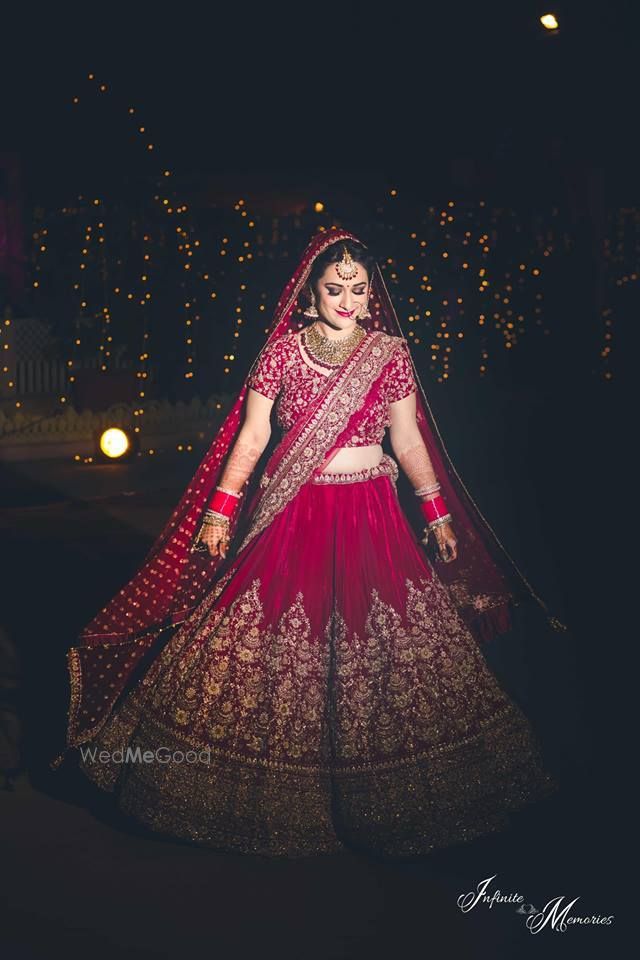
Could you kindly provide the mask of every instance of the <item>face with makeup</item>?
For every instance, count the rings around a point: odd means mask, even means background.
[[[361,264],[355,263],[358,273],[350,280],[342,280],[338,274],[335,263],[330,263],[315,286],[316,304],[319,315],[319,322],[327,324],[330,329],[346,332],[353,329],[361,312],[367,303],[368,289],[368,276],[366,270]]]

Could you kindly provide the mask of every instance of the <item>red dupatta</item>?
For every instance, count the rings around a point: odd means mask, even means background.
[[[459,610],[480,641],[510,629],[509,606],[528,594],[549,612],[513,562],[465,488],[446,451],[399,324],[380,270],[377,265],[370,280],[369,319],[357,321],[370,332],[335,374],[331,377],[294,427],[288,431],[272,455],[252,498],[245,496],[231,526],[232,539],[239,528],[246,531],[240,549],[263,530],[298,491],[315,467],[323,463],[353,428],[354,420],[366,405],[366,395],[395,349],[408,349],[416,383],[416,420],[452,516],[459,547],[459,560],[439,567],[439,576],[448,586]],[[163,632],[186,619],[210,590],[226,560],[192,549],[200,522],[242,424],[248,377],[260,360],[259,354],[222,426],[169,519],[136,574],[81,632],[80,643],[67,652],[71,689],[67,743],[71,748],[95,737],[144,658],[156,651]],[[358,239],[346,230],[335,229],[315,235],[279,299],[265,344],[304,325],[299,299],[316,257],[332,244],[346,238]],[[548,617],[556,628],[564,627],[554,618]],[[64,753],[51,764],[58,766]]]

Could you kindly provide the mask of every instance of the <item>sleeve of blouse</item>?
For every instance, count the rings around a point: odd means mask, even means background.
[[[394,354],[388,366],[387,377],[387,399],[390,404],[406,397],[416,390],[416,384],[407,343],[403,340],[401,344]]]
[[[283,368],[280,346],[276,340],[264,348],[253,371],[248,377],[247,386],[272,400],[276,398],[280,390],[282,382]]]

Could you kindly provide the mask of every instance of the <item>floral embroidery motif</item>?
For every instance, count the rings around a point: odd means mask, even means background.
[[[154,726],[177,734],[187,726],[186,739],[196,748],[213,742],[225,755],[258,759],[265,764],[303,765],[328,770],[343,765],[355,769],[443,749],[462,738],[476,735],[482,725],[511,704],[488,669],[479,648],[457,612],[440,579],[406,580],[405,602],[396,607],[372,589],[362,632],[351,631],[342,612],[336,609],[321,631],[314,635],[302,590],[273,623],[266,621],[259,577],[226,607],[212,604],[171,640],[147,677],[146,717],[152,717]],[[334,758],[329,766],[329,714],[334,738]]]
[[[379,463],[371,467],[367,467],[351,472],[334,473],[317,470],[313,474],[311,482],[315,484],[339,484],[361,482],[380,476],[389,476],[395,487],[399,474],[399,469],[395,460],[385,453]]]
[[[297,344],[296,334],[290,333],[279,338],[264,348],[257,365],[247,380],[247,385],[275,402],[276,419],[280,428],[285,432],[292,428],[307,408],[309,401],[315,397],[327,379],[327,375],[313,369],[303,359]],[[405,397],[416,389],[416,384],[406,342],[397,336],[389,338],[400,344],[382,373],[377,389],[373,390],[355,431],[341,438],[340,445],[344,447],[368,446],[381,443],[386,429],[391,425],[389,414],[389,404]]]
[[[401,340],[399,348],[385,370],[384,394],[388,403],[396,402],[406,397],[416,390],[416,383],[406,340]]]
[[[296,425],[296,429],[285,455],[281,457],[270,478],[268,487],[258,504],[249,530],[239,548],[241,552],[248,542],[268,526],[274,518],[296,494],[325,456],[353,415],[358,413],[372,383],[376,383],[389,358],[397,348],[398,338],[388,336],[379,330],[364,338],[334,376],[317,404]]]
[[[531,797],[552,793],[557,785],[542,768],[539,746],[526,718],[502,691],[438,578],[406,579],[404,599],[391,603],[372,588],[366,617],[358,632],[349,627],[343,611],[335,609],[322,629],[312,630],[312,615],[300,590],[273,622],[267,617],[258,577],[227,606],[210,605],[173,637],[145,678],[116,711],[95,740],[98,750],[130,746],[143,750],[207,750],[207,759],[194,764],[131,764],[119,791],[121,808],[152,827],[211,846],[291,855],[343,849],[332,820],[338,816],[348,837],[397,854],[423,851],[505,827],[504,810],[526,804]],[[122,765],[80,761],[84,773],[104,788],[114,790]]]
[[[336,637],[338,728],[341,737],[340,751],[345,760],[365,756],[378,757],[399,752],[403,755],[441,749],[461,738],[473,736],[480,726],[505,708],[508,700],[488,670],[479,649],[453,606],[442,582],[435,578],[415,583],[407,578],[404,616],[374,590],[363,638],[350,636],[341,618]]]

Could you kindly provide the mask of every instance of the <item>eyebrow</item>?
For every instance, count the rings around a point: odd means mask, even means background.
[[[325,281],[325,285],[328,285],[342,287],[345,285],[335,282],[331,281]],[[358,286],[364,284],[365,284],[369,281],[366,280],[356,282],[351,285],[354,286]]]

